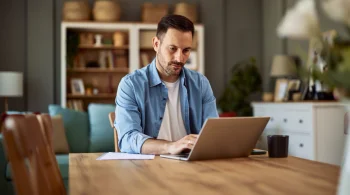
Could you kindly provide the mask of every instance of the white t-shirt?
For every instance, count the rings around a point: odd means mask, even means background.
[[[166,104],[165,110],[162,123],[159,132],[157,139],[161,139],[169,141],[176,141],[182,138],[187,135],[182,116],[180,99],[179,92],[179,83],[180,78],[176,82],[172,83],[167,82],[163,81],[166,86],[168,89],[168,98]]]

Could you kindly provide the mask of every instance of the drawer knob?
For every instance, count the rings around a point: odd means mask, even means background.
[[[303,148],[301,147],[305,146],[301,143],[299,145],[299,147]]]
[[[286,117],[283,121],[286,123],[287,121]]]
[[[304,122],[303,121],[301,118],[299,121],[300,124]]]

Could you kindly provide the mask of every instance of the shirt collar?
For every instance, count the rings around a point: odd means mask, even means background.
[[[161,80],[159,74],[156,67],[156,56],[151,63],[150,66],[150,87],[153,87],[163,82]],[[181,83],[182,84],[186,86],[185,80],[186,82],[185,75],[185,68],[182,68],[180,75],[180,79]]]

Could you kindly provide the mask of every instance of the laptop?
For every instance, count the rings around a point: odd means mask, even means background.
[[[205,160],[228,158],[248,157],[252,152],[255,147],[258,140],[266,126],[270,118],[271,117],[229,117],[227,118],[210,118],[206,120],[190,153],[174,155],[160,155],[160,157],[187,161]]]

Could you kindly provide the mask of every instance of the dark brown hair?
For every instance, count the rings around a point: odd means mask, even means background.
[[[187,18],[183,16],[179,15],[167,15],[163,17],[158,24],[157,30],[157,34],[156,35],[158,39],[161,39],[164,34],[166,33],[169,28],[173,28],[180,31],[185,32],[191,32],[193,38],[194,32],[194,26],[192,22]]]

